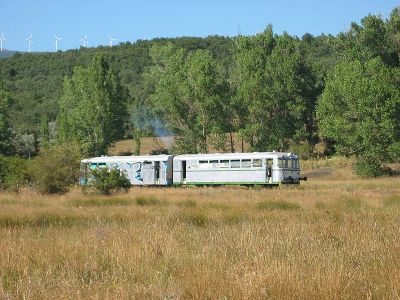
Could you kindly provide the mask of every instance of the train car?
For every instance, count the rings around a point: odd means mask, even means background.
[[[147,156],[105,156],[85,159],[81,161],[82,171],[82,176],[80,182],[81,185],[90,184],[90,170],[98,168],[118,169],[128,178],[132,185],[153,185],[168,186],[172,184],[172,171],[173,155],[149,155]]]
[[[175,156],[173,162],[173,185],[268,185],[291,184],[298,184],[304,178],[300,177],[300,169],[299,160],[297,156],[291,153],[277,152],[265,152],[259,153],[256,152],[252,153],[205,154],[181,155]]]
[[[298,157],[292,153],[278,152],[265,152],[259,153],[252,153],[196,154],[176,155],[118,156],[104,156],[82,160],[83,175],[80,184],[90,184],[90,170],[97,168],[115,168],[120,170],[130,181],[132,185],[151,185],[168,186],[173,185],[177,186],[184,185],[265,185],[298,184],[304,178],[300,177],[300,167]]]

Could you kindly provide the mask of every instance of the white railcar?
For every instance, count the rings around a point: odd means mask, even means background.
[[[105,156],[86,159],[81,161],[83,175],[80,183],[83,185],[87,184],[90,179],[89,171],[98,168],[103,168],[105,167],[109,169],[114,168],[120,170],[130,181],[132,185],[162,185],[164,186],[172,184],[172,165],[173,155],[147,155],[145,156]]]
[[[277,152],[265,152],[259,153],[255,152],[253,153],[204,154],[182,155],[175,156],[173,162],[173,184],[180,185],[278,185],[284,183],[289,183],[298,184],[301,179],[306,179],[300,177],[300,169],[299,160],[297,156],[291,153]]]
[[[119,169],[130,181],[132,185],[160,185],[164,186],[175,185],[262,185],[297,184],[304,178],[300,178],[300,167],[298,157],[292,153],[278,152],[265,152],[259,153],[252,153],[196,154],[176,155],[116,156],[105,156],[86,159],[82,160],[83,175],[80,182],[83,185],[90,183],[90,170],[98,168],[112,168]]]

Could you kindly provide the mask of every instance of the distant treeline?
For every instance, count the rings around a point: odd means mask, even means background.
[[[113,47],[84,48],[63,52],[34,54],[16,54],[10,58],[0,60],[3,102],[0,118],[8,129],[0,129],[0,150],[4,154],[18,154],[26,157],[36,154],[38,149],[56,142],[79,141],[88,155],[103,154],[112,142],[125,136],[133,137],[138,143],[142,135],[174,135],[176,142],[173,152],[206,152],[210,144],[220,151],[241,151],[244,143],[254,151],[264,151],[273,149],[299,151],[303,156],[340,154],[358,156],[356,170],[361,174],[377,175],[383,172],[383,162],[399,161],[400,153],[400,11],[396,7],[387,20],[379,16],[368,15],[359,23],[352,23],[349,30],[334,36],[305,34],[301,37],[274,33],[271,24],[261,33],[252,36],[191,38],[157,39],[149,41],[126,42]],[[240,138],[234,145],[233,134]]]

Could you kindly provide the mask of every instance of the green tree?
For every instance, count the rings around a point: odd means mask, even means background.
[[[7,155],[12,152],[11,139],[11,134],[9,120],[10,97],[8,92],[6,90],[3,82],[0,77],[0,154]]]
[[[208,151],[208,136],[212,130],[214,122],[220,108],[220,97],[216,82],[217,75],[214,60],[210,52],[205,50],[199,50],[188,52],[183,49],[177,49],[171,45],[167,45],[162,47],[153,47],[151,53],[154,62],[154,66],[150,71],[150,73],[156,83],[154,92],[151,98],[152,102],[157,108],[157,114],[166,124],[169,130],[175,134],[177,151],[192,153]]]
[[[29,175],[27,169],[27,160],[16,156],[6,157],[0,156],[0,190],[6,189],[10,189],[14,191],[18,191],[23,186],[28,184],[29,180]]]
[[[271,25],[263,33],[252,37],[239,37],[237,41],[237,48],[235,58],[235,65],[231,79],[236,90],[235,97],[235,104],[237,116],[238,132],[250,146],[252,150],[263,151],[270,149],[285,149],[290,139],[298,141],[310,139],[313,132],[314,111],[317,94],[315,87],[315,79],[310,69],[306,64],[300,46],[300,41],[286,34],[275,38],[273,34]]]
[[[36,154],[37,153],[35,136],[32,134],[24,133],[26,134],[16,134],[12,141],[14,149],[15,149],[15,153],[20,155],[30,160],[32,156]]]
[[[398,82],[400,70],[386,66],[379,58],[363,63],[359,61],[344,62],[336,66],[334,70],[327,77],[325,89],[318,104],[317,113],[320,129],[323,136],[334,140],[337,152],[344,155],[356,155],[360,158],[356,169],[360,175],[377,175],[383,162],[400,158],[400,153],[394,149],[400,150],[400,124],[398,120],[400,113],[400,92]],[[371,173],[371,169],[376,171]]]
[[[75,140],[79,142],[87,151],[91,155],[98,155],[106,153],[108,146],[114,141],[120,138],[124,132],[124,123],[126,119],[127,113],[126,105],[128,98],[127,92],[123,89],[117,76],[110,70],[109,66],[104,57],[100,55],[96,55],[93,59],[91,64],[88,68],[76,67],[71,78],[66,77],[64,81],[64,94],[59,103],[60,110],[59,119],[59,136],[62,141]]]
[[[399,66],[398,45],[399,23],[399,11],[396,7],[392,12],[389,20],[383,20],[381,16],[369,15],[363,18],[360,24],[353,22],[349,31],[339,34],[339,48],[346,60],[359,60],[363,62],[366,62],[371,59],[379,57],[386,64],[392,66]]]
[[[43,148],[48,146],[50,141],[50,133],[49,122],[47,116],[48,115],[45,115],[41,117],[40,124],[40,134],[39,138],[40,142],[40,146]]]

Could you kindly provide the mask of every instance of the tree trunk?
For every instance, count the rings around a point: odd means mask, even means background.
[[[233,153],[235,149],[234,150],[234,145],[233,134],[231,130],[230,131],[229,133],[230,137],[230,144],[231,152]]]

